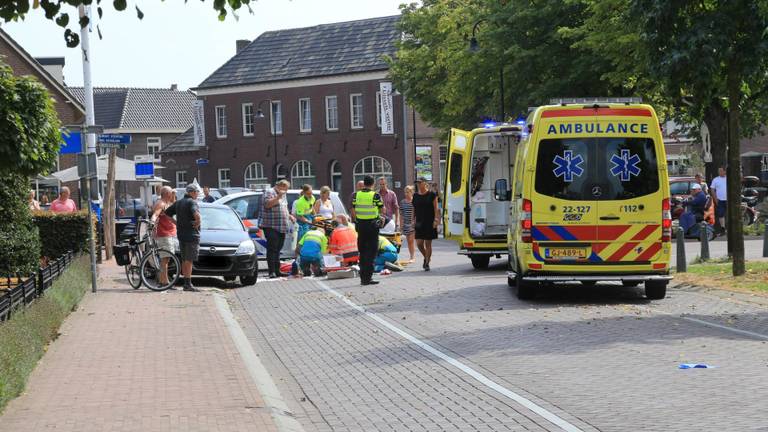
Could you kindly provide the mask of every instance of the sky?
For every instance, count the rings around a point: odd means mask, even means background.
[[[180,89],[195,87],[235,54],[235,41],[239,39],[252,40],[265,31],[293,28],[399,14],[399,5],[410,1],[402,0],[259,0],[252,3],[253,15],[244,7],[238,12],[239,21],[229,14],[224,22],[219,22],[211,1],[157,0],[129,1],[127,10],[120,12],[114,11],[111,0],[102,0],[104,14],[101,20],[97,19],[103,38],[99,39],[94,26],[91,38],[92,83],[96,86],[131,87],[168,87],[176,83]],[[2,28],[34,57],[65,57],[64,77],[67,85],[82,86],[82,56],[80,48],[67,48],[63,36],[63,29],[45,18],[41,10],[33,10],[23,22],[2,24]],[[64,4],[63,8],[71,8],[70,21],[75,22],[77,9]],[[136,16],[135,5],[139,6],[145,16],[141,21]]]

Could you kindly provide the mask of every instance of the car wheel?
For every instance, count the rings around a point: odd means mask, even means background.
[[[645,282],[645,294],[647,298],[653,300],[657,300],[664,299],[666,295],[667,281],[650,280]]]
[[[484,269],[488,268],[490,259],[490,255],[470,255],[470,257],[472,264],[475,269]]]

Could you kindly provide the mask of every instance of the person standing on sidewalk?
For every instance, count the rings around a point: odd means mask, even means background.
[[[217,199],[210,195],[210,188],[206,186],[206,187],[203,188],[204,198],[203,197],[203,202],[208,203],[212,203]]]
[[[397,196],[395,192],[388,189],[387,179],[383,177],[378,178],[379,190],[379,194],[384,204],[383,213],[384,217],[389,220],[394,219],[396,227],[400,225],[400,210]]]
[[[175,196],[175,192],[168,186],[163,186],[160,190],[160,198],[154,205],[151,219],[153,223],[156,223],[155,240],[156,246],[160,249],[164,249],[176,253],[175,240],[177,236],[176,221],[164,212],[173,204],[172,196]],[[161,272],[159,276],[160,283],[164,285],[168,283],[168,266],[169,258],[163,258],[161,261]]]
[[[372,176],[365,176],[364,180],[364,188],[356,192],[353,199],[352,216],[356,223],[356,228],[358,235],[357,245],[360,256],[360,271],[361,285],[372,285],[377,284],[380,282],[372,280],[375,259],[378,251],[378,241],[382,212],[384,205],[379,194],[373,191],[374,179]]]
[[[177,235],[179,242],[182,264],[182,275],[184,279],[184,283],[183,290],[194,292],[198,290],[193,286],[191,281],[193,262],[198,258],[200,238],[201,218],[197,198],[201,192],[199,186],[195,183],[186,186],[186,193],[183,198],[175,202],[165,210],[165,214],[170,217],[176,216]]]
[[[727,204],[727,184],[726,169],[720,166],[718,170],[719,176],[712,180],[710,188],[712,191],[712,195],[716,203],[716,214],[717,220],[720,226],[720,233],[725,232],[725,227]]]
[[[279,180],[272,189],[265,190],[262,200],[261,209],[260,227],[263,231],[267,244],[267,261],[269,272],[269,278],[273,279],[278,277],[287,276],[280,272],[280,253],[284,243],[286,235],[290,230],[295,220],[293,216],[289,214],[286,196],[290,183],[286,180]]]
[[[437,228],[439,224],[437,196],[434,192],[430,191],[430,186],[424,177],[420,177],[417,181],[418,192],[414,195],[413,200],[415,219],[415,235],[417,246],[424,258],[423,267],[424,271],[430,271],[430,265],[432,253],[432,240],[437,239]]]
[[[407,185],[404,189],[404,198],[400,203],[400,230],[402,235],[406,238],[409,254],[409,263],[415,262],[415,242],[414,219],[414,212],[413,201],[414,189],[412,185]]]

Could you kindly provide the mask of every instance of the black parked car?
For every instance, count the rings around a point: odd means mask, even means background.
[[[201,236],[198,260],[193,263],[193,275],[210,276],[223,276],[225,280],[231,281],[239,276],[242,285],[251,285],[257,282],[258,264],[255,244],[238,215],[229,206],[204,203],[200,203],[200,209],[202,222],[201,231]]]

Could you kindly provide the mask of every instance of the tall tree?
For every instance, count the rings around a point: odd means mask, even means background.
[[[690,104],[691,110],[714,122],[722,122],[724,113],[727,127],[718,130],[721,135],[723,129],[727,132],[728,198],[727,227],[729,234],[729,244],[733,258],[733,275],[740,275],[745,273],[743,234],[740,203],[741,189],[740,138],[747,132],[755,130],[763,120],[760,108],[764,107],[768,84],[768,22],[764,2],[749,0],[700,0],[696,1],[632,0],[630,13],[641,24],[641,42],[648,45],[650,71],[668,83],[668,89],[673,94],[679,92]],[[717,144],[713,135],[713,148]]]

